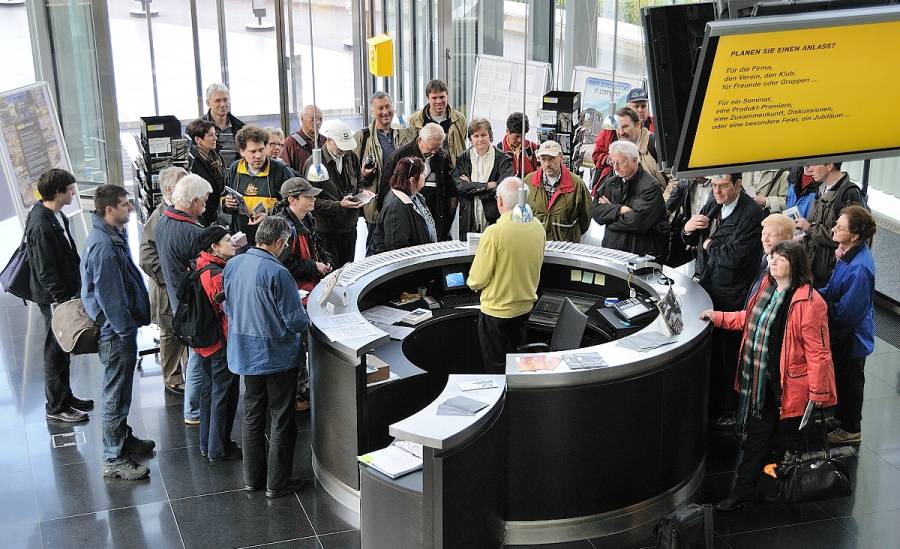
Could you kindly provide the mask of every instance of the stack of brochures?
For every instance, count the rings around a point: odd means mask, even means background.
[[[473,416],[479,411],[488,406],[488,404],[481,401],[462,396],[456,396],[450,398],[438,405],[437,411],[437,415]]]
[[[396,478],[422,468],[423,464],[422,455],[422,445],[406,441],[395,440],[392,444],[385,448],[359,456],[358,461],[392,478]]]
[[[563,355],[562,358],[570,370],[577,370],[599,368],[608,366],[606,362],[598,353],[595,352],[591,353],[576,353]]]

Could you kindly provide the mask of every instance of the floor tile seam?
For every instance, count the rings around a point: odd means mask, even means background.
[[[260,544],[251,545],[238,547],[237,549],[251,549],[273,545],[278,543],[282,543],[307,540],[315,538],[317,542],[322,543],[318,540],[318,536],[310,536],[295,538]]]
[[[157,458],[158,452],[154,452],[152,459],[157,459],[157,469],[166,499],[166,503],[168,506],[172,515],[182,548],[186,548],[182,532],[170,498],[166,482],[163,473],[162,468]],[[145,430],[146,426],[144,426]]]
[[[738,532],[727,534],[718,534],[721,538],[726,538],[734,536],[757,533],[785,528],[789,528],[807,524],[824,523],[835,519],[829,516],[824,518],[797,522],[789,524],[785,524],[778,526],[773,526]]]
[[[107,509],[98,510],[57,517],[41,520],[39,520],[40,523],[51,522],[75,518],[102,513],[107,513],[116,511],[136,508],[140,506],[162,503],[168,502],[165,500],[158,501],[149,501],[138,504],[124,506]]]
[[[832,519],[830,519],[836,523],[837,523],[838,527],[840,528],[849,534],[854,539],[858,539],[858,535],[851,532],[849,528],[845,527],[839,518],[832,517]],[[851,518],[849,517],[840,517],[843,518]]]
[[[224,494],[236,492],[242,492],[245,490],[242,488],[218,491],[203,494],[199,494],[169,499],[168,501],[173,502],[178,502],[186,500],[204,497]]]
[[[311,528],[316,539],[318,543],[324,547],[324,545],[321,541],[320,536],[318,532],[315,524],[314,524],[304,506],[302,501],[300,500],[299,493],[295,492],[294,496],[300,506],[303,513],[307,521]]]

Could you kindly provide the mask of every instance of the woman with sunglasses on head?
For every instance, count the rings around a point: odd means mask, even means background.
[[[828,319],[836,380],[840,398],[834,416],[826,422],[831,430],[828,435],[829,442],[836,445],[861,442],[861,416],[865,378],[864,374],[865,358],[874,351],[874,298],[875,264],[867,242],[875,235],[876,223],[871,214],[863,206],[853,205],[843,209],[832,231],[832,239],[839,245],[835,253],[837,260],[834,271],[825,287],[819,290],[828,305]]]
[[[405,157],[396,163],[390,182],[390,190],[385,197],[373,239],[372,254],[433,242],[437,240],[434,220],[422,197],[419,193],[424,186],[427,175],[424,161],[416,157]]]
[[[829,341],[826,303],[813,288],[809,259],[802,245],[792,241],[782,241],[772,248],[769,275],[764,278],[743,311],[725,312],[707,310],[701,313],[700,318],[711,321],[716,328],[743,332],[735,390],[739,392],[736,425],[738,433],[747,435],[742,444],[742,457],[737,469],[737,478],[730,496],[716,505],[719,511],[730,511],[753,506],[757,483],[770,456],[779,461],[786,451],[796,452],[801,449],[802,432],[798,429],[809,400],[821,407],[834,405],[837,401]]]

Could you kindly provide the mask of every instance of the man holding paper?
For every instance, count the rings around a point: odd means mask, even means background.
[[[481,292],[478,332],[486,372],[492,374],[505,374],[506,355],[526,343],[525,322],[537,298],[537,291],[544,254],[546,235],[541,222],[535,219],[525,223],[518,223],[512,220],[511,213],[517,202],[517,194],[523,182],[518,178],[510,177],[503,180],[497,188],[496,201],[500,216],[496,224],[489,226],[483,234],[467,281],[468,287]]]
[[[353,261],[355,252],[357,223],[361,209],[375,194],[360,188],[361,178],[369,173],[361,174],[359,159],[353,152],[357,147],[357,143],[350,128],[339,120],[330,120],[323,124],[319,134],[326,138],[325,147],[322,153],[322,161],[328,173],[328,180],[314,183],[322,192],[317,199],[316,208],[316,222],[324,247],[332,258],[331,268],[339,270],[345,263]],[[304,174],[313,160],[309,158],[304,169]]]

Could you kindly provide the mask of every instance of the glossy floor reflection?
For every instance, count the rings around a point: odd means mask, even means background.
[[[129,422],[139,436],[155,439],[158,451],[144,462],[151,468],[150,480],[134,483],[104,480],[100,473],[102,454],[98,411],[87,424],[71,426],[45,422],[42,365],[43,326],[38,311],[0,293],[0,546],[17,548],[100,547],[209,548],[268,546],[283,548],[335,549],[361,547],[357,520],[313,482],[309,445],[309,414],[299,414],[300,427],[295,472],[310,481],[299,495],[272,501],[260,493],[244,493],[240,462],[210,464],[199,456],[197,429],[182,424],[181,399],[163,393],[159,367],[149,356],[135,379],[134,401]],[[803,505],[763,505],[733,514],[716,516],[716,545],[723,548],[765,547],[770,548],[826,547],[883,548],[900,546],[900,351],[880,340],[873,356],[868,359],[863,435],[859,461],[850,469],[855,488],[852,497]],[[697,498],[713,502],[728,494],[739,446],[735,437],[712,434],[707,455],[707,475]],[[96,355],[73,358],[72,384],[77,395],[99,399],[102,373]],[[607,538],[546,546],[556,548],[640,547],[653,545],[651,540],[631,545]],[[240,438],[240,421],[233,436]]]

